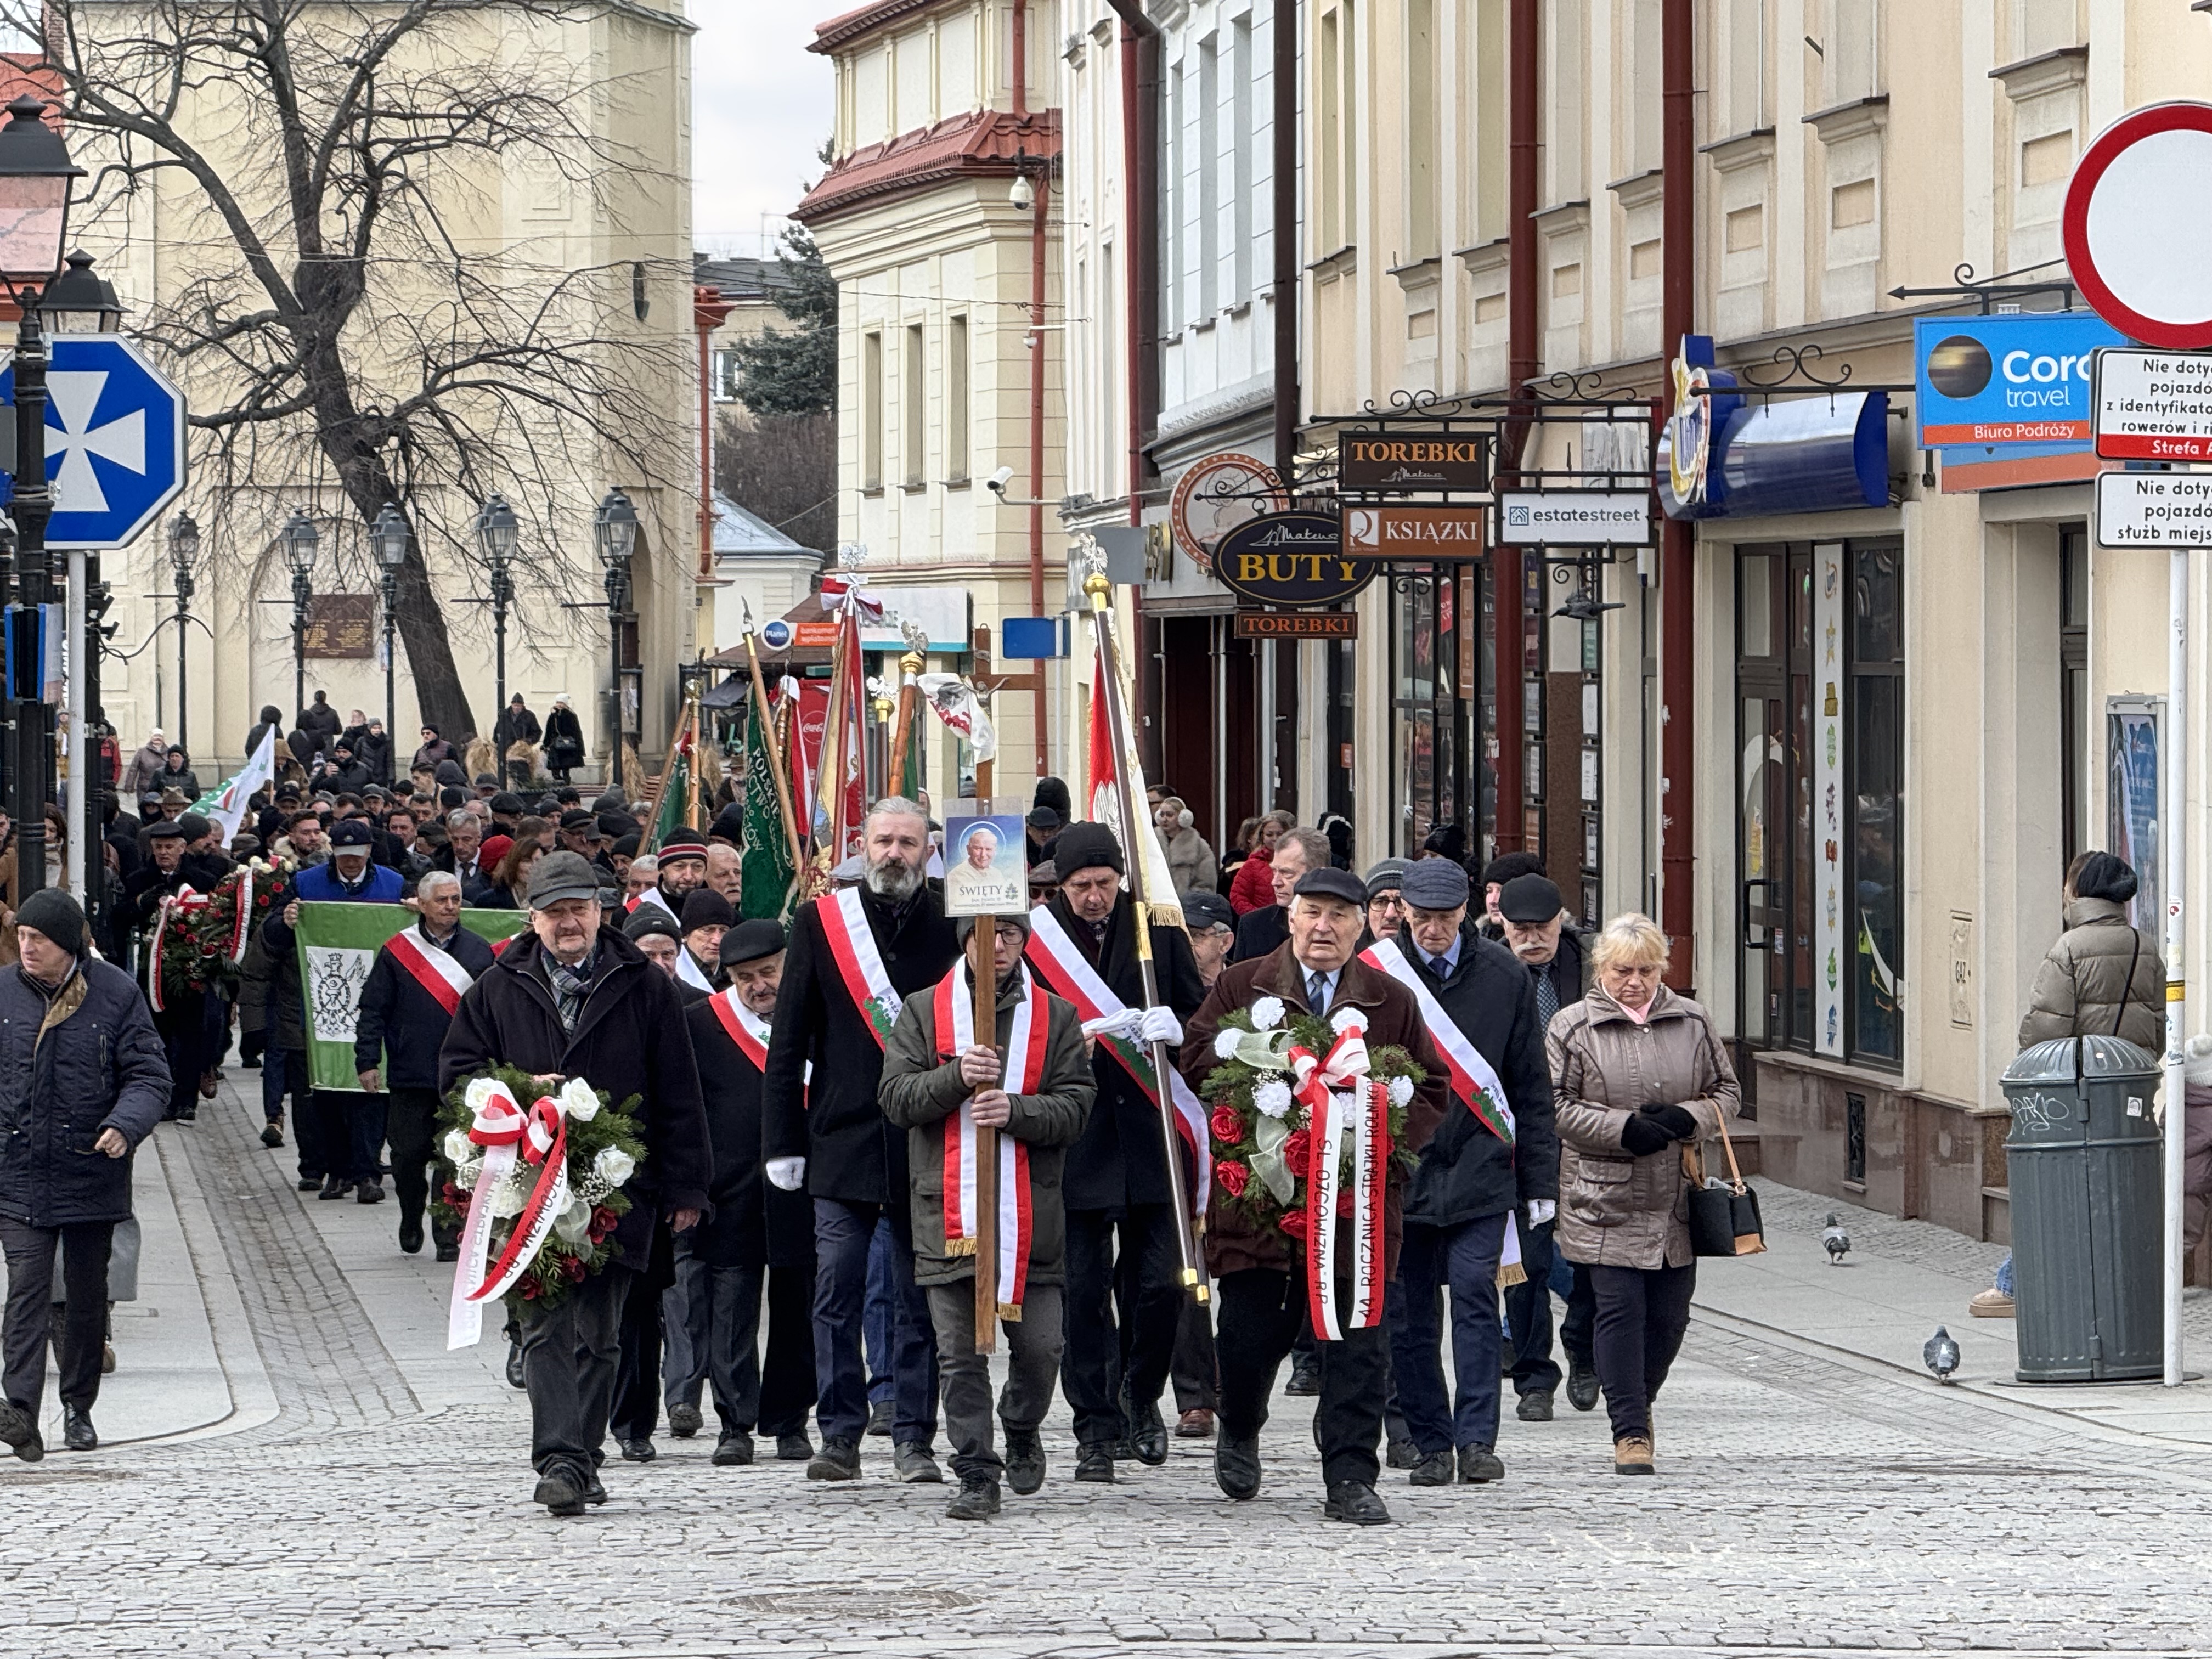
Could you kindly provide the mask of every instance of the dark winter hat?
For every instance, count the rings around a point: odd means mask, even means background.
[[[1456,862],[1443,859],[1428,859],[1413,861],[1404,872],[1401,883],[1401,894],[1407,906],[1429,911],[1448,911],[1468,903],[1471,885],[1465,869]]]
[[[2136,895],[2140,885],[2136,872],[2124,860],[2108,852],[2100,851],[2090,854],[2076,874],[2073,889],[2076,897],[2105,899],[2118,903],[2126,903]]]
[[[459,763],[451,759],[439,761],[434,774],[434,781],[441,787],[447,786],[467,787],[467,777]]]
[[[708,855],[705,842],[696,832],[685,829],[672,834],[657,849],[659,863],[664,867],[672,861],[684,859],[695,859],[703,862]]]
[[[188,812],[181,815],[176,821],[187,840],[197,840],[210,833],[213,826],[205,817],[196,813]]]
[[[735,913],[726,899],[711,889],[697,888],[685,895],[681,911],[681,926],[686,933],[701,927],[730,927],[736,922]]]
[[[1047,776],[1039,780],[1033,793],[1032,806],[1049,807],[1056,812],[1063,823],[1073,817],[1073,803],[1068,787],[1065,781],[1056,776]]]
[[[1028,913],[1011,912],[997,915],[995,919],[999,923],[1016,926],[1027,936],[1031,931],[1031,921]],[[963,947],[971,936],[977,919],[972,916],[963,916],[956,920],[956,934]]]
[[[615,856],[635,857],[638,854],[641,841],[639,834],[632,833],[619,837],[613,842],[610,853]]]
[[[76,900],[64,890],[46,887],[27,897],[17,909],[15,918],[18,927],[29,927],[71,955],[82,956],[85,945],[86,919]]]
[[[441,811],[448,811],[463,807],[468,797],[465,790],[457,786],[449,786],[441,788],[439,793],[439,801]]]
[[[1347,871],[1328,866],[1309,872],[1299,878],[1293,890],[1293,897],[1309,896],[1331,898],[1364,909],[1366,902],[1366,888],[1359,878]]]
[[[1194,892],[1182,896],[1182,904],[1188,927],[1194,933],[1218,927],[1233,931],[1237,924],[1236,914],[1228,901],[1218,894]]]
[[[774,955],[786,949],[786,934],[781,926],[773,920],[756,918],[738,923],[725,933],[719,951],[719,964],[724,968],[735,967]]]
[[[591,809],[594,813],[626,811],[628,804],[619,790],[609,789],[592,801]]]
[[[1516,878],[1501,889],[1498,902],[1499,912],[1505,921],[1525,925],[1546,923],[1559,915],[1565,905],[1559,888],[1546,876],[1531,874]]]
[[[1038,806],[1027,814],[1024,820],[1027,826],[1047,835],[1059,830],[1065,821],[1057,811],[1048,806]]]
[[[1502,886],[1523,875],[1541,872],[1544,867],[1542,859],[1533,853],[1515,852],[1498,855],[1483,867],[1480,878],[1486,887],[1493,884]]]
[[[1028,884],[1033,890],[1041,886],[1057,885],[1060,880],[1056,861],[1047,858],[1030,866],[1028,874]]]
[[[1413,866],[1413,860],[1395,857],[1381,860],[1369,868],[1364,878],[1368,900],[1371,902],[1386,891],[1401,890],[1404,873]]]
[[[559,821],[559,829],[566,833],[596,832],[597,822],[590,813],[578,809],[564,812]]]
[[[1124,873],[1125,865],[1121,848],[1110,830],[1103,823],[1085,821],[1070,824],[1060,833],[1054,848],[1054,861],[1062,883],[1084,869],[1103,866],[1117,874]]]
[[[340,850],[353,849],[365,854],[373,843],[373,830],[366,820],[356,818],[340,819],[331,827],[328,840],[334,854]]]
[[[495,815],[503,813],[516,816],[522,816],[526,811],[525,804],[519,795],[512,792],[501,792],[493,795],[489,801],[489,809]]]
[[[476,775],[473,781],[473,787],[496,790],[499,780],[495,774],[482,773]]]
[[[641,903],[623,924],[623,932],[626,937],[634,941],[647,934],[659,934],[682,943],[682,931],[675,918],[659,904]]]
[[[185,832],[181,823],[173,820],[162,820],[148,826],[145,833],[149,840],[185,839]]]
[[[545,908],[558,902],[572,899],[598,900],[601,882],[601,872],[580,855],[564,850],[541,856],[532,866],[528,887],[528,904],[534,910]]]
[[[613,840],[635,831],[636,824],[626,813],[600,813],[595,817],[594,822],[598,833],[605,839]]]

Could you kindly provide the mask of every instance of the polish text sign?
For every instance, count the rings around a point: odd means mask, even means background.
[[[2097,479],[2095,532],[2099,544],[2113,548],[2185,549],[2212,547],[2212,473],[2115,471],[2100,474]]]
[[[2212,460],[2212,353],[2105,349],[2096,353],[2094,404],[2095,451],[2100,458],[2197,462]]]

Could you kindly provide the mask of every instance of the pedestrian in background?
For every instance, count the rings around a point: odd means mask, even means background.
[[[120,969],[88,956],[84,913],[66,892],[47,888],[25,900],[15,918],[20,965],[0,974],[0,1235],[8,1270],[8,1297],[0,1347],[4,1355],[4,1403],[0,1403],[0,1437],[22,1461],[35,1462],[45,1455],[40,1424],[53,1298],[52,1274],[57,1247],[60,1248],[67,1312],[62,1324],[59,1358],[66,1447],[90,1450],[99,1443],[90,1414],[100,1387],[112,1231],[131,1215],[131,1153],[162,1118],[171,1090],[163,1044],[136,984]]]
[[[1170,873],[1178,896],[1195,892],[1214,893],[1218,878],[1217,860],[1211,847],[1195,828],[1194,815],[1180,798],[1170,795],[1164,799],[1155,810],[1155,821],[1164,846]]]
[[[1279,896],[1270,866],[1281,836],[1296,825],[1293,816],[1279,810],[1268,812],[1260,819],[1255,839],[1249,847],[1247,856],[1237,865],[1228,894],[1231,906],[1240,918],[1253,911],[1278,903]],[[1318,867],[1328,863],[1325,838],[1322,842],[1322,853],[1311,867]]]
[[[1666,1379],[1686,1330],[1696,1271],[1687,1223],[1689,1182],[1680,1145],[1712,1136],[1740,1109],[1739,1088],[1725,1048],[1705,1009],[1661,983],[1669,957],[1666,936],[1648,917],[1629,913],[1608,923],[1593,942],[1596,985],[1553,1021],[1547,1038],[1561,1159],[1556,1243],[1569,1261],[1587,1265],[1595,1297],[1595,1359],[1613,1429],[1615,1473],[1633,1475],[1656,1472],[1650,1405]]]

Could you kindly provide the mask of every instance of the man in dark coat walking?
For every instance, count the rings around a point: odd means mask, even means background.
[[[556,1516],[575,1516],[605,1496],[598,1473],[614,1391],[623,1304],[630,1294],[653,1295],[667,1280],[671,1237],[697,1225],[709,1202],[712,1156],[696,1066],[673,983],[604,918],[598,872],[574,854],[556,852],[537,861],[528,886],[532,933],[519,936],[464,995],[439,1056],[440,1093],[496,1065],[516,1067],[547,1083],[579,1077],[619,1103],[634,1097],[647,1154],[624,1188],[634,1203],[611,1237],[616,1258],[552,1308],[529,1310],[520,1327],[523,1369],[532,1414],[532,1461],[540,1477],[533,1498]]]
[[[1508,1231],[1524,1215],[1516,1242],[1550,1223],[1557,1207],[1559,1155],[1547,1063],[1534,985],[1505,947],[1483,939],[1469,913],[1470,884],[1462,866],[1434,858],[1415,862],[1401,878],[1407,923],[1387,948],[1434,1004],[1422,1008],[1430,1035],[1443,1053],[1455,1055],[1486,1092],[1494,1081],[1510,1117],[1510,1140],[1483,1122],[1458,1091],[1415,1171],[1407,1211],[1399,1280],[1388,1292],[1389,1325],[1399,1401],[1420,1459],[1408,1478],[1417,1486],[1494,1481],[1505,1472],[1495,1452],[1500,1403],[1500,1332],[1497,1276]],[[1455,1404],[1448,1397],[1440,1353],[1439,1291],[1450,1289]],[[1519,1415],[1525,1420],[1549,1419],[1549,1395],[1525,1397]]]
[[[395,1192],[399,1207],[398,1244],[404,1254],[420,1252],[441,1100],[437,1087],[438,1055],[462,994],[495,961],[489,943],[460,925],[461,893],[458,877],[435,870],[422,877],[416,893],[419,920],[380,949],[361,994],[356,1027],[355,1064],[361,1087],[373,1096],[383,1095]],[[458,1235],[438,1231],[435,1260],[442,1262],[458,1260]]]
[[[88,1450],[98,1444],[90,1413],[100,1387],[112,1227],[131,1215],[131,1154],[161,1119],[170,1089],[163,1045],[137,988],[120,969],[87,956],[87,923],[75,900],[63,890],[46,888],[26,900],[15,916],[21,964],[0,972],[0,1247],[4,1247],[9,1292],[0,1346],[5,1361],[0,1438],[26,1462],[45,1455],[39,1424],[53,1304],[52,1272],[57,1246],[62,1251],[66,1305],[58,1356],[66,1446]]]
[[[155,957],[154,943],[165,901],[205,890],[188,868],[184,827],[172,820],[158,820],[147,830],[149,860],[125,884],[124,908],[142,935],[142,979],[150,992],[161,969]],[[170,1090],[163,1116],[168,1121],[194,1121],[197,1115],[199,1077],[207,1062],[205,1032],[206,991],[180,992],[165,998],[161,1012],[149,1014],[163,1043]]]
[[[689,1261],[678,1265],[689,1277],[691,1322],[720,1427],[712,1461],[721,1467],[750,1464],[754,1458],[754,1431],[774,1439],[779,1461],[804,1461],[813,1455],[805,1425],[816,1395],[811,1314],[815,1261],[811,1206],[804,1194],[769,1186],[762,1170],[762,1085],[786,953],[785,930],[775,921],[754,919],[731,928],[720,939],[719,963],[730,982],[725,990],[688,1002],[685,1016],[698,1061],[714,1152],[713,1216],[687,1236]],[[765,1275],[768,1332],[765,1360],[760,1355]]]
[[[1272,995],[1289,1012],[1327,1015],[1349,1006],[1364,1016],[1367,1047],[1401,1046],[1426,1077],[1412,1095],[1399,1145],[1414,1153],[1425,1147],[1443,1118],[1446,1100],[1443,1064],[1425,1032],[1413,994],[1352,954],[1364,922],[1365,886],[1348,872],[1324,866],[1302,877],[1289,908],[1290,940],[1267,957],[1232,965],[1218,979],[1186,1032],[1182,1057],[1186,1079],[1195,1091],[1218,1062],[1212,1048],[1224,1015]],[[1208,1217],[1206,1255],[1218,1284],[1216,1353],[1221,1375],[1215,1477],[1224,1493],[1239,1501],[1256,1496],[1262,1479],[1258,1443],[1277,1369],[1290,1351],[1304,1315],[1304,1264],[1279,1237],[1263,1232],[1230,1202],[1231,1195],[1217,1180]],[[1321,1342],[1316,1434],[1328,1492],[1327,1516],[1358,1524],[1387,1523],[1388,1510],[1375,1492],[1388,1370],[1384,1328],[1350,1328],[1340,1340]],[[1382,1223],[1385,1279],[1397,1273],[1406,1177],[1394,1168],[1386,1184]],[[1349,1222],[1340,1222],[1336,1260],[1349,1274],[1354,1257]],[[1340,1276],[1334,1287],[1336,1306],[1346,1314],[1352,1305],[1351,1280]]]
[[[818,1263],[813,1311],[819,1428],[824,1443],[807,1468],[811,1478],[836,1480],[859,1477],[859,1443],[869,1416],[862,1343],[870,1243],[879,1218],[889,1219],[895,1241],[894,1468],[902,1481],[940,1482],[943,1474],[930,1452],[937,1422],[936,1339],[927,1297],[915,1285],[906,1132],[888,1123],[878,1102],[885,1042],[904,998],[932,990],[960,952],[953,927],[924,879],[929,852],[927,811],[915,802],[894,797],[877,803],[865,821],[862,883],[802,905],[794,921],[763,1085],[763,1155],[768,1178],[781,1189],[811,1194]]]
[[[1109,1007],[1082,1006],[1092,1018],[1085,1032],[1099,1038],[1090,1060],[1097,1095],[1082,1135],[1067,1155],[1064,1189],[1067,1230],[1066,1343],[1060,1383],[1074,1415],[1078,1480],[1111,1482],[1117,1448],[1152,1466],[1166,1462],[1169,1437],[1158,1405],[1170,1370],[1183,1293],[1159,1107],[1115,1053],[1115,1040],[1144,1049],[1154,1035],[1173,1045],[1206,995],[1187,936],[1173,927],[1152,931],[1156,982],[1164,1006],[1147,1012],[1136,947],[1134,901],[1122,888],[1124,855],[1105,824],[1079,821],[1060,833],[1054,860],[1062,884],[1029,945],[1030,959],[1060,994],[1078,991],[1076,964],[1054,959],[1070,944],[1114,1001]],[[1134,1286],[1133,1306],[1123,1301],[1116,1321],[1117,1253],[1125,1285]],[[1194,1189],[1185,1158],[1186,1191]]]

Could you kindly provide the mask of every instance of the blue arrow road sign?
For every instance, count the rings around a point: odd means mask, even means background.
[[[183,396],[130,340],[110,335],[56,335],[48,337],[46,471],[57,497],[46,541],[55,549],[112,550],[126,545],[157,519],[163,507],[179,495],[185,479],[185,404]],[[13,366],[0,373],[0,403],[13,403]]]

